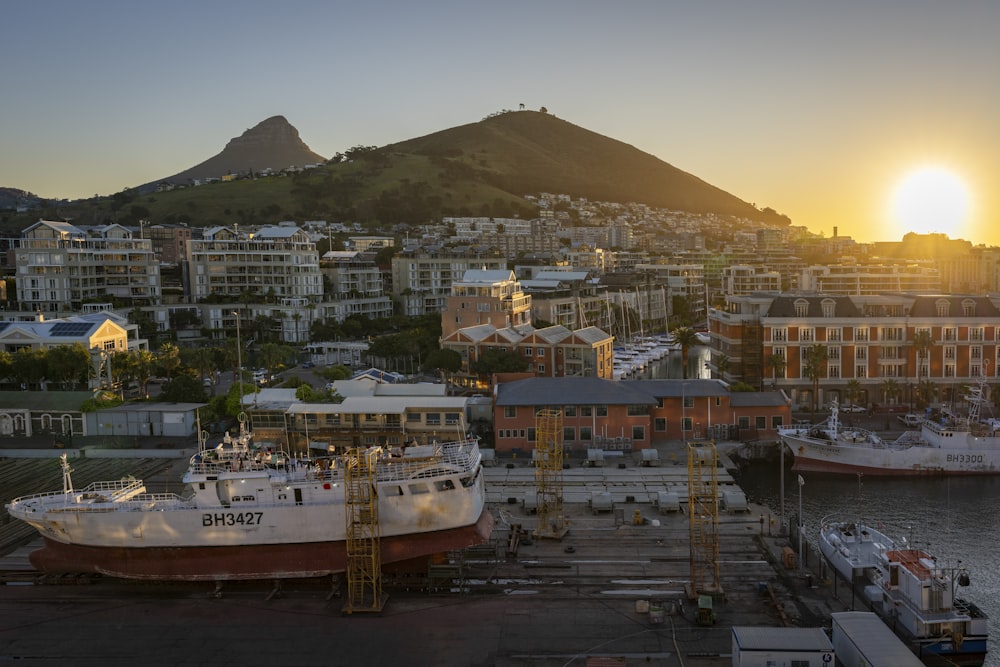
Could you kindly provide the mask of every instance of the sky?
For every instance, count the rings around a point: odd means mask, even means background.
[[[477,121],[501,109],[545,109],[567,122],[631,145],[761,208],[770,207],[817,234],[854,237],[858,241],[896,241],[907,231],[940,232],[978,244],[1000,245],[1000,37],[1000,2],[899,0],[831,2],[620,0],[389,1],[223,0],[158,3],[111,0],[6,0],[0,10],[5,28],[0,36],[0,186],[20,188],[44,197],[79,198],[110,194],[185,170],[220,152],[227,142],[270,116],[284,115],[312,150],[326,157],[358,145],[382,146]]]

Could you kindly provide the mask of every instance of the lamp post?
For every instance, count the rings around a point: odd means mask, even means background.
[[[237,353],[238,369],[237,369],[239,405],[241,415],[243,411],[242,365],[240,325],[240,314],[236,311],[232,311],[232,313],[236,319],[237,345]]]
[[[805,483],[802,476],[798,474],[799,498],[799,509],[798,532],[798,546],[800,565],[802,568],[803,554],[803,529],[802,490]]]

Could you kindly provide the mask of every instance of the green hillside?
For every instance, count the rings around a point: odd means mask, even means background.
[[[543,192],[567,194],[596,201],[639,202],[655,207],[703,213],[712,212],[762,219],[768,216],[744,201],[627,144],[599,135],[542,112],[522,111],[505,113],[429,135],[381,147],[357,147],[333,158],[328,165],[292,176],[259,178],[141,195],[133,190],[20,216],[8,215],[0,221],[5,230],[19,230],[39,218],[68,219],[82,225],[115,222],[133,224],[145,217],[156,223],[185,222],[195,226],[264,224],[287,220],[359,221],[366,224],[427,223],[444,216],[479,215],[501,217],[533,217],[536,208],[523,196]]]

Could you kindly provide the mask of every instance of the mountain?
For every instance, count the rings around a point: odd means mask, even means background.
[[[596,201],[639,202],[655,207],[699,213],[720,213],[760,219],[763,213],[752,205],[700,179],[632,146],[579,127],[545,112],[511,111],[489,117],[479,122],[450,129],[385,147],[387,153],[438,156],[465,163],[482,179],[511,194],[557,193],[583,197]]]
[[[297,131],[282,116],[271,117],[228,143],[221,153],[179,174],[108,197],[43,207],[25,214],[2,218],[3,226],[18,230],[40,217],[74,220],[77,224],[136,223],[141,219],[198,226],[271,224],[284,220],[323,220],[360,222],[371,228],[399,223],[422,224],[447,216],[534,217],[538,207],[528,196],[545,192],[605,202],[634,202],[671,210],[730,215],[788,226],[789,219],[769,208],[760,209],[633,146],[571,124],[543,111],[505,111],[475,122],[381,147],[356,146],[331,158],[326,164],[285,178],[257,178],[151,193],[157,183],[164,181],[179,183],[253,170],[255,177],[268,167],[277,170],[290,166],[326,162],[300,139]]]
[[[244,132],[241,136],[231,139],[220,153],[197,165],[172,176],[156,181],[187,185],[190,181],[211,178],[220,178],[228,174],[257,173],[268,168],[278,171],[291,166],[297,167],[326,162],[325,158],[314,152],[302,141],[297,130],[282,115],[269,118]]]

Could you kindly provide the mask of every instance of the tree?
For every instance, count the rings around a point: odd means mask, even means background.
[[[847,382],[845,392],[845,396],[849,404],[853,405],[856,404],[863,394],[863,390],[860,382],[856,379],[852,379]],[[853,413],[851,413],[852,417],[853,420]]]
[[[11,371],[16,381],[28,387],[38,386],[45,377],[47,366],[47,351],[40,348],[24,348],[15,352],[12,356]]]
[[[162,345],[157,353],[157,364],[159,368],[169,380],[181,365],[180,353],[179,348],[174,343],[166,343]]]
[[[698,344],[698,341],[695,330],[689,327],[684,326],[674,329],[671,333],[675,343],[681,346],[682,360],[682,378],[687,380],[688,374],[688,365],[690,348]]]
[[[208,398],[205,392],[201,381],[197,378],[191,375],[185,374],[181,374],[163,385],[160,396],[160,400],[164,402],[206,402]]]
[[[772,375],[772,387],[776,387],[776,381],[779,376],[783,378],[787,364],[787,360],[783,355],[775,354],[770,354],[765,360],[765,366],[771,369]]]
[[[887,408],[901,393],[901,388],[898,382],[891,378],[886,378],[881,384],[882,391]],[[886,411],[886,429],[888,429],[890,425],[890,413],[888,409]]]
[[[812,411],[814,416],[818,408],[818,402],[819,380],[825,376],[826,366],[828,358],[828,354],[826,346],[819,344],[813,344],[805,350],[805,364],[803,370],[804,374],[812,383]]]
[[[72,345],[62,345],[54,347],[48,350],[46,356],[47,367],[46,374],[47,379],[58,384],[63,390],[70,390],[80,383],[85,383],[89,375],[90,363],[90,355],[85,346],[79,342]]]
[[[715,364],[719,378],[724,380],[727,373],[730,367],[730,358],[725,354],[720,354],[716,357]]]
[[[922,381],[921,376],[921,372],[924,365],[923,360],[928,358],[931,350],[934,346],[935,342],[929,330],[924,329],[916,332],[913,338],[913,345],[916,351],[917,365],[916,374],[916,381],[918,388]]]
[[[478,360],[471,364],[471,371],[487,379],[496,373],[515,372],[524,372],[528,366],[528,361],[522,356],[514,352],[509,352],[495,350],[483,352]]]

